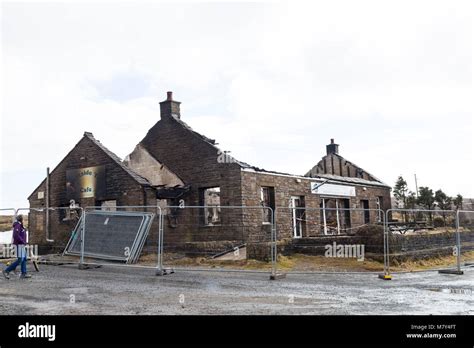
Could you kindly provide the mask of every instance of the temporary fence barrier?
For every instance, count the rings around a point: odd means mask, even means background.
[[[122,261],[128,264],[140,262],[150,265],[154,264],[154,268],[161,269],[159,260],[161,251],[159,239],[161,226],[161,206],[87,206],[80,227],[79,237],[70,247],[68,253],[79,255],[81,268],[85,263],[85,257],[114,261]],[[148,260],[139,260],[144,257],[143,248],[152,255]],[[157,255],[154,262],[152,256]]]
[[[161,217],[162,233],[160,240],[162,250],[161,261],[162,269],[176,269],[222,271],[230,271],[275,272],[276,256],[274,245],[274,216],[273,211],[270,207],[256,206],[229,206],[209,205],[207,206],[168,206],[163,208]]]
[[[388,209],[386,213],[387,248],[386,257],[389,272],[397,272],[438,269],[455,268],[459,269],[457,254],[458,244],[457,213],[452,210],[395,209]]]
[[[458,254],[458,264],[462,266],[474,266],[474,211],[470,210],[457,210],[458,232],[458,243],[459,247]]]
[[[88,253],[88,232],[103,225],[108,216],[142,216],[139,227],[150,224],[148,237],[145,229],[135,235],[130,244],[129,255],[120,260],[134,262],[140,260],[138,267],[153,267],[158,275],[165,274],[171,269],[176,270],[270,272],[273,276],[282,273],[346,272],[381,272],[387,276],[392,272],[441,269],[458,269],[474,263],[474,211],[463,210],[379,209],[349,208],[342,201],[333,205],[326,199],[324,207],[304,207],[296,198],[288,207],[277,207],[274,212],[270,207],[256,206],[127,206],[105,207],[67,207],[0,209],[0,222],[9,229],[17,214],[24,215],[24,224],[29,232],[30,243],[47,240],[48,253],[63,250],[68,242],[74,243],[70,250],[81,257],[79,263],[83,266],[86,257],[100,256],[100,253]],[[363,260],[360,264],[353,259]]]
[[[195,206],[191,207],[167,206],[162,214],[161,206],[115,206],[113,207],[86,207],[74,226],[70,226],[66,238],[56,239],[64,245],[68,241],[65,254],[80,255],[79,267],[95,264],[111,264],[107,262],[93,259],[104,258],[109,261],[126,258],[117,257],[124,247],[120,242],[110,237],[102,241],[97,234],[91,241],[90,234],[96,233],[109,217],[140,215],[147,212],[154,212],[156,215],[147,240],[139,235],[134,240],[135,246],[130,247],[131,261],[142,257],[138,266],[149,267],[150,261],[156,259],[156,274],[165,274],[170,269],[263,272],[269,272],[275,263],[276,255],[272,246],[274,230],[273,209],[264,207]],[[114,249],[114,255],[103,255],[104,244],[108,250]],[[114,224],[109,220],[106,228],[112,228]],[[92,253],[90,241],[97,245]],[[58,233],[54,232],[51,236],[56,237]],[[144,252],[139,254],[142,246]]]
[[[295,197],[289,207],[279,207],[275,208],[276,235],[278,254],[281,258],[278,264],[278,271],[289,273],[334,272],[384,272],[384,237],[385,215],[381,209],[363,208],[348,208],[347,200],[341,199],[325,199],[324,207],[304,207],[302,202]]]
[[[83,233],[73,233],[64,253],[71,255],[78,255],[100,259],[120,261],[128,263],[136,263],[140,254],[147,237],[154,217],[154,213],[142,212],[108,211],[92,210],[86,210],[81,220],[78,224],[78,227],[82,226]]]

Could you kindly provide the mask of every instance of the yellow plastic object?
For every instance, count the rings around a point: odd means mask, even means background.
[[[379,274],[379,278],[385,280],[392,280],[392,275],[390,274]]]

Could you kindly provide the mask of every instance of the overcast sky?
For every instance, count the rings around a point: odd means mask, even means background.
[[[325,155],[325,146],[332,137],[340,146],[340,154],[392,186],[399,175],[404,175],[413,191],[415,172],[421,186],[442,189],[450,195],[460,194],[474,198],[472,88],[472,1],[357,1],[192,3],[188,2],[158,3],[145,2],[121,3],[2,3],[1,30],[2,83],[1,136],[1,207],[26,206],[27,197],[45,176],[46,167],[53,169],[81,138],[87,130],[123,159],[159,119],[159,103],[170,89],[181,103],[182,119],[199,132],[217,141],[221,149],[228,150],[239,160],[267,169],[303,175]]]

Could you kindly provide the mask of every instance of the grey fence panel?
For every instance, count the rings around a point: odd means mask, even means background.
[[[460,247],[459,254],[459,262],[461,266],[470,266],[474,265],[474,211],[470,210],[458,210],[457,212],[459,233],[459,243]]]
[[[396,272],[429,270],[453,268],[458,268],[458,262],[457,256],[458,244],[457,219],[456,211],[451,210],[396,209],[391,209],[386,212],[387,248],[386,257],[389,263],[388,266],[389,271]]]
[[[271,272],[273,267],[274,255],[273,235],[274,231],[273,212],[270,207],[228,206],[216,206],[168,206],[163,209],[162,222],[162,236],[160,241],[162,246],[162,259],[161,263],[164,269],[170,269],[205,270]]]
[[[275,218],[278,260],[278,271],[285,273],[340,272],[382,272],[384,268],[384,231],[385,213],[380,209],[347,208],[335,201],[334,206],[316,207],[302,207],[295,204],[288,207],[276,207],[275,212]]]
[[[94,210],[98,207],[87,207],[81,222],[77,227],[65,253],[69,254],[81,256],[81,264],[84,263],[84,257],[121,261],[128,263],[136,263],[141,255],[142,249],[146,241],[155,216],[155,212],[147,212],[147,207],[108,207],[102,210]],[[156,207],[149,207],[153,210],[161,211]],[[79,229],[80,233],[76,233]]]
[[[157,205],[148,205],[144,206],[89,206],[85,208],[85,213],[81,222],[77,227],[76,239],[74,248],[76,254],[80,255],[80,269],[84,264],[91,265],[111,265],[110,261],[117,261],[126,262],[124,266],[156,269],[161,270],[159,253],[160,254],[159,238],[161,225],[161,207]],[[94,238],[88,241],[88,236],[87,229],[92,227],[96,229],[100,227],[100,221],[104,222],[107,216],[114,216],[115,221],[111,226],[117,225],[121,230],[118,234],[114,233],[109,238],[105,238],[110,245],[100,252],[96,252],[88,254],[87,250],[87,246],[91,243],[95,244]],[[136,233],[132,233],[132,225],[137,228]],[[99,219],[93,215],[103,216]],[[117,221],[117,217],[123,221]],[[91,259],[101,259],[101,261]],[[93,221],[89,221],[92,217]]]

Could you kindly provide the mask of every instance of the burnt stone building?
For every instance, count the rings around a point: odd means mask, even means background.
[[[217,241],[231,245],[256,241],[268,241],[271,229],[271,215],[268,210],[230,208],[236,206],[259,207],[265,206],[275,210],[279,239],[290,241],[295,238],[307,238],[330,234],[347,234],[355,227],[380,221],[381,215],[375,209],[385,210],[391,208],[390,187],[359,167],[339,155],[338,146],[332,139],[327,147],[325,156],[304,175],[294,175],[264,170],[236,160],[218,148],[214,140],[196,132],[181,119],[180,102],[173,100],[172,93],[168,92],[167,99],[160,103],[161,119],[154,125],[126,159],[122,161],[87,132],[79,142],[51,173],[48,181],[44,180],[29,197],[30,208],[45,207],[46,192],[49,198],[49,206],[68,206],[72,199],[82,207],[97,206],[111,209],[115,206],[131,205],[162,206],[166,214],[165,225],[165,243],[207,243]],[[51,237],[56,240],[68,239],[73,223],[59,217],[50,221]],[[45,243],[45,221],[33,216],[30,223],[34,243]],[[93,187],[89,188],[83,176],[94,177]],[[193,209],[178,209],[179,205],[197,207]],[[151,241],[156,237],[152,232]]]

